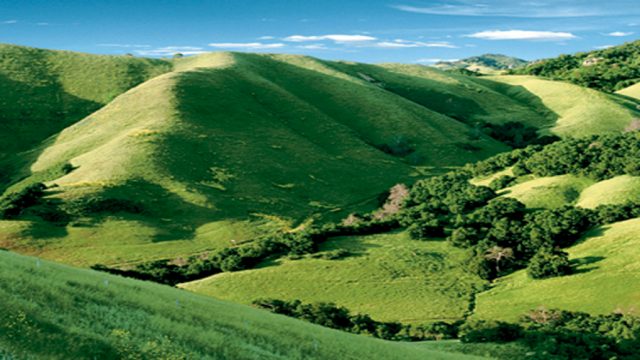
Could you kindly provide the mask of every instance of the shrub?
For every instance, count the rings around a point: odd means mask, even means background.
[[[479,320],[477,321],[468,321],[461,326],[459,332],[461,341],[466,343],[481,342],[508,342],[520,339],[523,335],[523,329],[520,325],[507,323],[499,321],[489,321]]]
[[[26,209],[39,203],[47,186],[41,183],[35,183],[15,192],[9,194],[0,199],[0,218],[9,219],[16,218]]]
[[[571,268],[567,253],[559,250],[541,249],[531,259],[528,266],[528,273],[531,278],[538,279],[567,275],[571,273]]]

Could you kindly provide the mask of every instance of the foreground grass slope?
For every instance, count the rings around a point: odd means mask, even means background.
[[[637,236],[640,230],[640,219],[633,219],[596,229],[586,236],[583,241],[568,249],[571,259],[577,267],[576,273],[566,276],[541,280],[534,280],[528,277],[525,271],[519,271],[500,279],[490,291],[479,294],[475,314],[477,318],[490,319],[515,320],[527,311],[543,306],[547,308],[558,308],[568,310],[587,312],[593,314],[606,314],[618,311],[634,313],[640,300],[640,270],[637,260],[640,255],[640,241]]]
[[[3,95],[0,101],[0,140],[3,145],[0,151],[0,161],[17,151],[28,150],[50,136],[97,110],[125,91],[155,76],[171,70],[172,65],[169,61],[136,58],[125,56],[102,56],[63,51],[55,51],[0,44],[0,91]]]
[[[122,278],[92,271],[76,269],[28,257],[2,251],[0,255],[0,297],[3,305],[0,309],[0,346],[3,356],[50,359],[61,358],[88,359],[100,358],[227,359],[304,359],[358,358],[375,359],[464,359],[473,357],[417,347],[408,344],[388,342],[329,329],[244,306],[225,302],[164,286]]]
[[[474,292],[485,286],[484,281],[463,269],[464,252],[442,241],[421,241],[411,240],[406,232],[359,237],[337,238],[322,244],[321,251],[325,252],[337,249],[347,249],[351,255],[343,259],[331,260],[310,257],[296,260],[282,260],[266,263],[256,269],[215,275],[205,279],[180,285],[186,289],[218,298],[249,304],[255,299],[264,297],[290,300],[299,299],[305,302],[327,301],[334,302],[355,312],[365,313],[380,321],[399,321],[403,323],[418,325],[439,320],[453,321],[461,319],[468,313]]]

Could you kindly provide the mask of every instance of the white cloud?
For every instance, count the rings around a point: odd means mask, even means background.
[[[614,31],[616,32],[611,32],[607,34],[606,35],[614,37],[622,37],[629,36],[635,34],[632,32],[628,32]]]
[[[329,40],[333,41],[337,43],[345,43],[364,42],[378,40],[374,37],[365,35],[355,35],[333,34],[328,34],[330,35],[311,36],[295,35],[289,36],[283,39],[284,41],[293,42],[301,42],[318,41]]]
[[[392,41],[384,41],[376,43],[376,47],[389,48],[411,48],[428,47],[451,48],[456,48],[458,47],[448,42],[426,42],[412,41],[400,39],[396,39]]]
[[[276,38],[273,36],[262,36],[257,39],[259,40],[272,40]]]
[[[567,40],[577,38],[574,34],[567,32],[537,31],[515,30],[508,30],[504,31],[496,30],[491,30],[489,31],[483,31],[468,35],[466,36],[468,37],[487,40]]]
[[[152,45],[132,44],[128,44],[110,43],[105,43],[101,44],[97,44],[97,46],[104,47],[108,47],[127,48],[150,48],[151,46]]]
[[[1,24],[15,24],[19,22],[16,20],[6,20],[1,22],[0,23]]]
[[[610,48],[614,46],[615,45],[602,45],[600,46],[595,46],[594,49],[601,50]]]
[[[252,42],[250,43],[213,43],[207,44],[211,47],[217,48],[234,49],[247,49],[251,50],[270,49],[274,49],[281,48],[286,45],[282,43],[270,43]]]
[[[330,49],[328,48],[323,44],[309,44],[307,45],[301,45],[297,46],[297,48],[311,50],[326,50]]]
[[[193,55],[200,54],[208,52],[200,47],[186,46],[166,46],[168,47],[154,48],[156,49],[135,50],[136,53],[142,56],[162,57],[163,56],[171,56],[177,53],[180,53],[184,55]]]
[[[450,59],[430,58],[423,58],[421,59],[415,60],[414,63],[423,64],[433,64],[441,62],[452,62],[459,61],[459,59]]]
[[[391,5],[392,8],[402,11],[421,14],[435,15],[505,17],[532,18],[559,18],[605,16],[618,15],[633,13],[638,13],[636,0],[617,0],[620,2],[615,7],[593,3],[581,3],[574,1],[548,0],[526,1],[521,2],[509,0],[492,0],[490,5],[471,0],[450,0],[429,6],[415,6],[403,4]]]

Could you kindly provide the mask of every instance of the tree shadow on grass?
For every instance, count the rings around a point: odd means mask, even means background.
[[[600,267],[596,266],[588,266],[597,263],[605,259],[605,257],[599,256],[587,256],[580,258],[571,260],[570,264],[572,268],[572,274],[578,274],[587,273]]]

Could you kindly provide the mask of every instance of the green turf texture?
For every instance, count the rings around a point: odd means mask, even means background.
[[[498,192],[502,196],[513,198],[525,204],[528,208],[537,209],[552,209],[561,207],[565,205],[572,205],[577,202],[583,190],[595,182],[587,178],[571,175],[560,175],[560,176],[536,178],[521,182]]]
[[[407,343],[394,343],[333,330],[245,306],[221,301],[165,286],[118,277],[93,271],[72,268],[33,258],[2,251],[0,255],[0,297],[3,305],[0,309],[0,346],[3,356],[11,358],[59,358],[92,359],[98,358],[159,359],[329,359],[343,358],[364,359],[469,359],[474,357],[417,347]]]
[[[475,275],[465,272],[461,263],[464,257],[463,250],[454,248],[444,241],[421,241],[411,240],[406,232],[359,237],[337,238],[323,244],[321,250],[326,251],[339,248],[349,250],[353,255],[339,260],[331,260],[308,258],[293,260],[284,259],[264,264],[256,269],[216,275],[205,279],[180,285],[189,290],[234,302],[247,303],[262,297],[290,300],[299,299],[305,302],[328,301],[348,308],[357,313],[365,313],[380,321],[397,321],[410,324],[422,324],[439,320],[453,321],[461,319],[468,312],[473,293],[483,287],[485,283]]]
[[[640,100],[640,83],[633,85],[618,91],[615,93],[622,95],[630,97],[635,99]]]

